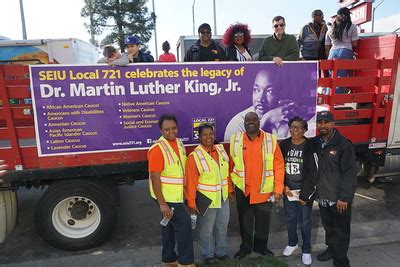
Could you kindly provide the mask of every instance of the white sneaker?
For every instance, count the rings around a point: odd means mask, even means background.
[[[283,250],[283,254],[284,256],[288,256],[292,255],[293,252],[297,249],[298,249],[298,245],[294,246],[285,246],[287,247]]]
[[[302,256],[302,261],[304,265],[311,265],[312,263],[312,259],[311,254],[307,253],[303,253]]]

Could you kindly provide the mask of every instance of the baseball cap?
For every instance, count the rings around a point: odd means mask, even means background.
[[[329,111],[322,111],[317,113],[317,118],[316,120],[317,122],[321,120],[325,120],[329,122],[333,122],[334,121],[334,117],[332,113]]]
[[[136,45],[134,44],[139,45],[140,43],[140,41],[138,37],[134,36],[129,36],[125,38],[124,43],[126,45],[130,45],[128,44]]]
[[[206,29],[211,32],[211,27],[208,23],[204,23],[200,25],[198,29],[198,33],[202,32],[201,31],[201,30]]]

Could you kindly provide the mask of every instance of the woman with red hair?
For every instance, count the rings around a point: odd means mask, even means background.
[[[227,46],[226,51],[228,61],[251,61],[252,57],[250,52],[248,48],[248,44],[250,43],[251,39],[250,31],[247,24],[237,23],[236,24],[230,25],[227,29],[223,36],[222,42]]]

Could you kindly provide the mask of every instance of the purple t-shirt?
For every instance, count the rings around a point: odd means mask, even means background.
[[[342,41],[336,40],[332,33],[332,29],[333,27],[326,33],[325,44],[326,45],[332,45],[331,50],[339,49],[344,48],[352,50],[352,44],[351,42],[359,39],[356,25],[352,24],[349,29],[348,31],[344,30],[342,37]]]

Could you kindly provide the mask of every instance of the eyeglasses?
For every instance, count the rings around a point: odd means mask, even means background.
[[[206,30],[203,30],[199,32],[202,34],[211,34],[211,32]]]
[[[274,28],[283,27],[281,28],[285,27],[285,24],[276,24],[273,26]]]
[[[243,37],[244,35],[244,33],[242,32],[238,32],[233,35],[235,39],[236,38]]]

